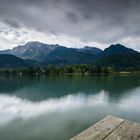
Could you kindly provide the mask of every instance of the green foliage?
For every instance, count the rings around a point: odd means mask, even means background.
[[[134,54],[125,55],[127,54],[116,55],[106,56],[102,57],[96,61],[95,65],[98,65],[104,67],[108,67],[112,66],[112,68],[116,71],[124,71],[129,70],[136,71],[140,69],[140,53],[132,53]]]
[[[38,67],[22,68],[17,68],[11,69],[13,68],[7,69],[0,69],[0,74],[4,74],[8,75],[12,74],[13,75],[43,75],[41,74],[46,75],[53,75],[70,74],[108,74],[112,73],[112,68],[110,67],[104,67],[89,65],[79,65],[63,66],[59,66],[49,65],[45,67],[40,68],[42,67]]]
[[[83,64],[85,65],[73,65],[63,66],[59,66],[49,65],[45,67],[37,67],[21,68],[15,68],[11,69],[13,68],[8,69],[4,68],[5,69],[0,69],[0,74],[11,75],[53,75],[70,74],[83,74],[81,75],[90,74],[110,74],[114,73],[114,67],[109,66],[105,66],[103,67],[98,65],[98,66],[93,65],[89,65]],[[128,72],[133,72],[138,71],[136,72],[140,71],[140,68],[139,68],[130,67],[123,70],[125,72],[127,71]],[[122,70],[117,70],[117,72],[121,72]]]

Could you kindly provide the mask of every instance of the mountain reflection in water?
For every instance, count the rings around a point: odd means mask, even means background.
[[[67,140],[71,137],[93,124],[101,119],[107,115],[115,115],[124,118],[140,122],[140,111],[138,107],[140,106],[140,83],[139,76],[132,75],[134,76],[98,76],[88,77],[90,76],[83,77],[79,76],[69,77],[65,76],[65,77],[30,78],[14,77],[1,77],[0,80],[0,139],[5,140],[60,140]]]

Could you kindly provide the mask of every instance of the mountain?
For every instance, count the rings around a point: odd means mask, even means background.
[[[18,46],[10,50],[0,51],[1,54],[11,54],[24,59],[30,59],[38,61],[42,61],[45,56],[56,48],[60,46],[58,45],[50,45],[42,43],[35,41],[37,42],[29,42],[26,44],[22,46]]]
[[[39,64],[35,62],[36,61],[28,60],[24,60],[13,55],[9,54],[0,54],[0,68],[12,68],[27,67],[36,66]]]
[[[91,54],[89,54],[82,52],[78,51],[74,48],[59,47],[57,48],[46,56],[44,59],[44,63],[45,62],[48,64],[57,64],[61,65],[68,64],[89,64],[95,62],[95,57],[96,59],[95,55]]]
[[[77,50],[77,51],[89,54],[96,55],[97,55],[102,52],[102,50],[98,48],[94,47],[85,46],[84,48],[78,49]]]
[[[14,48],[10,50],[10,49],[8,50],[0,51],[0,54],[10,54],[14,55],[23,59],[30,59],[41,62],[45,62],[47,64],[74,64],[89,63],[93,63],[93,62],[95,59],[95,55],[96,55],[103,51],[97,48],[91,47],[85,47],[81,49],[73,48],[69,48],[58,45],[50,45],[38,42],[28,42],[28,43],[22,46],[19,46]]]
[[[114,55],[105,57],[103,57],[95,62],[97,63],[95,64],[102,66],[111,66],[115,68],[117,70],[119,70],[129,68],[133,68],[131,67],[136,68],[140,68],[140,53],[136,53],[138,54],[133,54],[125,55],[127,54],[123,55],[122,54],[118,55]]]
[[[121,54],[124,55],[129,54],[138,53],[138,52],[132,49],[126,47],[120,44],[115,44],[117,45],[112,45],[104,50],[104,51],[99,54],[99,55],[103,57],[104,56],[117,55]]]
[[[120,44],[112,45],[107,48],[103,50],[93,47],[85,46],[87,47],[76,49],[78,48],[68,48],[63,46],[57,45],[50,45],[38,42],[29,42],[23,46],[19,46],[12,49],[1,51],[0,50],[0,54],[11,54],[13,54],[9,56],[7,55],[7,60],[5,55],[5,59],[1,59],[1,63],[4,62],[12,64],[13,67],[14,65],[14,61],[16,62],[15,64],[16,66],[21,65],[28,65],[32,66],[33,64],[37,64],[37,62],[41,62],[44,65],[52,64],[53,65],[63,65],[84,64],[93,64],[103,66],[112,66],[116,68],[116,69],[132,67],[140,67],[140,53],[132,49],[126,47]],[[9,57],[12,58],[10,62]],[[18,65],[18,61],[20,61],[19,63]],[[29,60],[24,60],[27,59]]]
[[[126,47],[120,44],[115,44],[117,45],[112,45],[104,50],[104,51],[99,54],[99,58],[97,59],[95,64],[102,66],[111,66],[115,68],[116,69],[123,69],[131,67],[136,67],[134,68],[139,67],[140,69],[140,53],[132,49]]]

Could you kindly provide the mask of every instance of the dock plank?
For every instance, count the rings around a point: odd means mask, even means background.
[[[103,140],[140,140],[140,124],[134,122],[128,121],[127,120],[122,124],[109,135]]]
[[[99,122],[92,126],[86,130],[82,132],[76,136],[69,140],[102,140],[115,130],[115,129],[123,123],[126,121],[124,119],[116,118],[118,117],[109,116],[105,118]]]

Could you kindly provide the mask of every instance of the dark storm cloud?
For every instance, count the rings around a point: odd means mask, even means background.
[[[7,19],[2,20],[9,25],[13,27],[18,28],[20,27],[18,23],[18,22]]]
[[[132,38],[140,36],[140,27],[139,29],[140,21],[140,0],[0,0],[0,21],[4,22],[9,25],[15,27],[22,27],[26,28],[33,29],[43,32],[48,32],[52,33],[65,35],[69,36],[73,36],[82,40],[92,41],[96,41],[102,43],[108,43],[117,41],[128,37],[132,37]]]
[[[70,22],[74,23],[78,22],[78,18],[75,13],[71,12],[67,12],[69,13],[66,13],[66,17]]]

